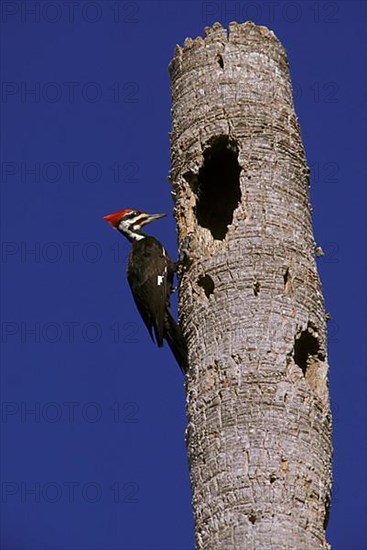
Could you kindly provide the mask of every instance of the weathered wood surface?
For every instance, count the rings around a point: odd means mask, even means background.
[[[206,29],[206,38],[187,39],[183,47],[177,47],[170,67],[172,94],[171,177],[183,270],[180,288],[180,317],[189,348],[189,370],[187,378],[187,439],[198,549],[212,550],[251,549],[267,550],[327,548],[324,526],[327,520],[331,482],[331,423],[327,382],[328,369],[324,302],[316,266],[309,196],[309,175],[293,101],[286,52],[272,32],[252,23],[231,23],[228,32],[217,23]]]

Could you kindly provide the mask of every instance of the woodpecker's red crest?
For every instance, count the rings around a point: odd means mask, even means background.
[[[131,214],[134,213],[139,214],[140,212],[136,210],[130,209],[125,209],[105,216],[102,218],[112,225],[115,228],[117,228],[121,219],[125,217],[127,214]]]

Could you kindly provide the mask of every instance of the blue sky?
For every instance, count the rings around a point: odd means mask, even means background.
[[[188,550],[194,548],[190,487],[184,439],[185,411],[183,379],[168,350],[155,349],[136,311],[124,276],[128,244],[101,219],[104,214],[130,206],[169,215],[150,229],[175,257],[176,239],[168,177],[169,166],[170,101],[168,67],[176,44],[203,34],[203,27],[212,23],[251,20],[270,27],[287,49],[295,92],[295,101],[310,169],[315,238],[327,253],[318,262],[327,308],[333,318],[329,325],[330,384],[334,423],[334,491],[328,538],[334,550],[362,550],[366,548],[366,349],[366,252],[366,2],[322,2],[119,1],[37,2],[2,1],[1,76],[2,307],[2,548],[9,550]]]

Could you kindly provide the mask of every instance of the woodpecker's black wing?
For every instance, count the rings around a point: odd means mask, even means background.
[[[159,241],[153,237],[147,237],[133,242],[131,251],[129,255],[127,273],[128,280],[136,305],[143,320],[154,342],[154,336],[156,342],[159,347],[163,346],[165,315],[165,310],[169,301],[169,297],[172,290],[174,264]]]
[[[176,322],[172,316],[168,308],[167,308],[165,313],[164,332],[164,336],[175,358],[183,373],[187,371],[188,366],[187,359],[187,349],[186,342],[183,336],[180,326]]]

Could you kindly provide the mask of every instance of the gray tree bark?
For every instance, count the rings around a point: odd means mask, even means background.
[[[172,97],[171,175],[180,248],[181,272],[179,309],[182,326],[189,348],[189,370],[187,376],[187,441],[198,549],[214,550],[247,549],[305,549],[328,548],[325,538],[331,487],[331,422],[327,381],[328,372],[324,302],[316,266],[309,197],[309,174],[293,102],[286,53],[274,34],[266,28],[249,23],[230,23],[228,32],[217,23],[206,29],[206,38],[186,39],[184,47],[178,47],[170,66]]]

